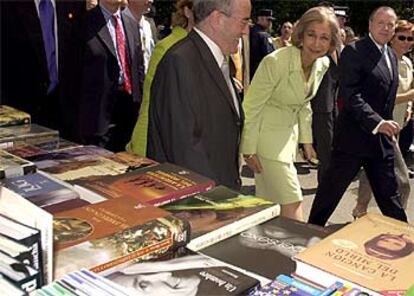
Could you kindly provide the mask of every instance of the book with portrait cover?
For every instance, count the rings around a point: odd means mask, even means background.
[[[268,200],[258,197],[249,195],[245,195],[221,185],[206,192],[199,193],[177,201],[161,206],[178,217],[189,221],[191,228],[191,240],[187,247],[193,251],[197,251],[225,239],[251,227],[266,221],[278,215],[279,211],[279,206]]]
[[[295,275],[302,277],[322,286],[328,286],[338,278],[344,281],[384,295],[405,295],[406,290],[414,283],[414,229],[412,225],[373,213],[369,213],[365,216],[346,226],[295,257],[297,265]]]
[[[67,211],[56,213],[54,217],[55,269],[55,277],[60,278],[65,274],[83,267],[98,272],[132,260],[137,261],[147,260],[164,254],[186,244],[189,239],[189,226],[186,221],[179,219],[162,209],[143,203],[132,197],[123,197],[119,199],[113,199]]]
[[[331,232],[327,229],[282,217],[277,217],[268,221],[250,228],[236,235],[211,246],[201,250],[200,252],[206,255],[228,263],[259,275],[266,278],[271,279],[280,274],[289,274],[295,271],[295,263],[292,259],[293,256],[319,241]]]
[[[57,143],[59,140],[59,132],[36,124],[24,124],[26,125],[21,125],[5,127],[0,127],[0,148],[4,149],[13,147],[17,145],[26,144],[30,144],[37,145],[41,143],[47,143],[52,142]]]
[[[0,105],[0,127],[11,126],[15,125],[30,124],[31,118],[30,114],[29,114],[25,112],[6,105]]]
[[[116,176],[99,176],[85,180],[75,180],[71,183],[76,184],[75,189],[85,194],[100,195],[107,199],[116,198],[127,196],[133,197],[142,202],[157,206],[163,205],[176,200],[181,199],[193,194],[206,191],[214,187],[214,181],[189,170],[170,163],[165,163],[147,167]]]
[[[0,185],[6,187],[20,195],[26,198],[35,205],[43,208],[44,207],[70,200],[79,198],[79,194],[71,188],[69,184],[64,184],[63,182],[59,182],[51,178],[46,174],[41,172],[37,172],[29,175],[19,176],[0,180]]]
[[[106,271],[102,273],[106,278],[122,286],[132,295],[195,295],[199,296],[204,295],[246,295],[252,288],[258,284],[258,280],[240,272],[225,263],[191,251],[185,248],[181,248],[177,252],[168,254],[160,258],[140,263],[136,263]]]
[[[33,173],[36,171],[36,165],[33,163],[0,149],[0,179],[23,175]]]

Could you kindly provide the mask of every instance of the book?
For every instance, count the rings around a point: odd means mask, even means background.
[[[83,267],[98,272],[132,260],[141,261],[160,256],[166,252],[186,244],[189,239],[189,227],[188,223],[175,217],[163,209],[142,203],[131,197],[124,197],[120,199],[113,199],[67,211],[56,213],[54,217],[55,267],[55,277],[60,278],[65,274]]]
[[[0,149],[0,179],[23,175],[33,173],[36,171],[36,165],[33,163]]]
[[[0,186],[0,213],[7,217],[27,226],[37,229],[40,233],[40,241],[42,264],[41,263],[44,282],[48,283],[52,281],[53,251],[53,217],[52,215],[20,195],[5,187]]]
[[[109,156],[104,156],[116,162],[123,164],[127,166],[127,171],[131,171],[142,168],[159,164],[159,163],[154,160],[135,154],[130,153],[123,151],[124,152],[119,152]]]
[[[289,274],[295,271],[295,263],[291,258],[328,235],[329,231],[321,227],[316,226],[282,217],[277,217],[268,221],[250,228],[235,236],[231,237],[216,244],[201,250],[200,252],[209,256],[236,266],[248,271],[255,273],[269,279],[273,279],[276,275],[283,274]]]
[[[240,295],[246,295],[259,281],[242,273],[232,268],[224,263],[202,255],[192,252],[187,249],[181,249],[180,251],[158,259],[130,265],[101,273],[108,279],[124,287],[129,291],[131,295]]]
[[[241,232],[242,231],[268,220],[278,215],[279,211],[279,206],[263,198],[242,194],[223,186],[218,186],[208,191],[201,193],[161,206],[178,217],[189,221],[191,228],[191,240],[187,247],[193,251],[197,251]]]
[[[0,185],[6,187],[24,197],[37,206],[42,207],[48,206],[72,199],[76,199],[79,198],[79,194],[68,186],[71,185],[66,185],[51,178],[46,174],[39,172],[33,174],[8,178],[0,180]]]
[[[28,294],[24,291],[20,289],[4,277],[5,276],[0,275],[0,295],[7,296],[24,296]]]
[[[0,274],[1,274],[19,288],[27,292],[28,293],[34,291],[41,286],[40,272],[35,269],[18,261],[15,259],[1,252],[0,253]]]
[[[26,144],[20,144],[4,149],[8,152],[12,154],[20,157],[26,159],[32,156],[47,153],[47,150],[42,149],[34,145]]]
[[[40,232],[39,230],[20,223],[4,215],[0,214],[0,250],[13,258],[33,267],[38,270],[42,271],[43,258],[42,253]]]
[[[0,127],[0,148],[3,149],[14,147],[14,146],[24,144],[31,144],[36,145],[42,143],[46,143],[53,142],[57,143],[59,140],[58,134],[59,135],[58,131],[54,130],[35,124],[27,124],[23,125],[4,127]]]
[[[409,224],[376,214],[370,213],[365,216],[344,227],[323,240],[311,248],[295,256],[297,266],[295,274],[325,287],[336,281],[338,278],[346,284],[350,284],[361,288],[383,294],[392,293],[402,296],[414,281],[413,263],[414,259],[414,228]]]
[[[29,114],[25,112],[6,105],[0,105],[0,127],[11,126],[15,125],[30,124],[31,118],[30,114]]]
[[[135,197],[139,201],[158,206],[201,192],[206,191],[214,187],[214,181],[208,178],[191,171],[170,163],[165,163],[157,165],[143,168],[120,175],[112,176],[99,176],[85,180],[75,180],[71,183],[76,184],[75,189],[86,194],[102,196],[108,199],[129,196]]]

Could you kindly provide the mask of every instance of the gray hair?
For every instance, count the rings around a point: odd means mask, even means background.
[[[395,15],[396,19],[397,17],[397,15],[393,8],[386,6],[381,6],[379,7],[378,7],[372,11],[369,17],[369,21],[373,21],[374,18],[379,11],[388,11]]]
[[[231,15],[231,11],[232,5],[233,0],[193,0],[193,10],[195,19],[195,23],[197,24],[202,21],[206,18],[215,10],[221,11],[222,12],[227,15]]]

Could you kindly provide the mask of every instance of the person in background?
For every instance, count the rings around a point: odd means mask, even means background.
[[[255,172],[256,190],[256,195],[269,199],[281,205],[281,215],[287,217],[299,220],[303,220],[302,205],[302,192],[294,164],[298,143],[303,143],[305,159],[311,159],[317,157],[312,145],[311,114],[310,101],[315,95],[325,73],[329,66],[329,60],[325,55],[330,51],[334,50],[339,42],[339,30],[336,18],[332,11],[324,7],[316,7],[307,11],[301,18],[296,26],[292,36],[292,46],[283,48],[265,57],[260,65],[248,91],[243,104],[246,114],[245,126],[242,134],[241,151],[247,164]]]
[[[344,45],[347,45],[354,41],[358,40],[358,38],[355,34],[352,28],[348,26],[345,26],[344,28],[346,36]]]
[[[249,31],[251,5],[250,0],[193,0],[193,9],[196,25],[191,32],[168,51],[158,66],[151,88],[147,156],[160,162],[168,161],[187,168],[213,179],[217,183],[238,190],[241,185],[239,173],[239,143],[244,114],[230,75],[228,60],[230,54],[237,52],[240,38]]]
[[[270,32],[272,26],[272,22],[275,18],[273,16],[273,11],[269,9],[261,9],[257,14],[257,19],[255,25],[250,28],[249,38],[250,52],[250,79],[252,79],[255,72],[262,59],[268,54],[274,51],[273,40],[269,32]]]
[[[394,167],[394,148],[395,136],[401,131],[398,123],[391,119],[398,86],[398,61],[394,52],[388,49],[387,43],[391,40],[394,34],[397,17],[393,8],[383,6],[374,10],[369,18],[369,36],[347,45],[342,52],[339,67],[340,78],[339,82],[340,92],[345,104],[343,109],[339,114],[335,131],[333,149],[329,166],[320,183],[310,212],[309,223],[324,226],[338,204],[348,186],[363,166],[375,196],[378,205],[384,215],[407,222],[407,217],[401,203],[401,197],[398,191]]]
[[[146,155],[148,124],[148,113],[151,87],[155,73],[159,63],[167,51],[177,42],[187,36],[188,32],[194,27],[194,18],[192,10],[193,5],[192,0],[177,0],[176,5],[176,11],[172,19],[173,25],[172,33],[167,37],[159,42],[157,44],[151,57],[148,70],[144,82],[143,99],[138,118],[130,140],[126,148],[127,151],[133,153],[144,156]]]
[[[395,34],[390,43],[397,56],[399,64],[399,82],[393,115],[394,120],[403,128],[411,118],[414,96],[413,65],[409,58],[403,55],[411,50],[413,43],[414,26],[406,20],[399,20],[396,25]],[[401,193],[402,204],[406,209],[410,191],[410,187],[408,169],[398,144],[398,142],[394,143],[395,169],[399,189]],[[353,215],[356,219],[366,214],[369,203],[372,197],[372,191],[365,173],[360,175],[357,203],[353,211]]]
[[[273,45],[275,49],[278,49],[287,46],[291,45],[291,37],[293,30],[293,25],[291,22],[287,21],[288,22],[284,22],[282,26],[280,31],[281,35],[280,36],[273,39]]]
[[[334,10],[335,14],[337,17],[340,28],[341,29],[343,29],[348,20],[349,16],[348,15],[349,7],[345,6],[334,6]]]
[[[71,90],[73,83],[72,54],[73,44],[72,35],[74,26],[86,11],[86,4],[85,0],[77,1],[33,0],[24,0],[20,1],[0,1],[1,55],[1,80],[0,84],[1,104],[9,105],[30,114],[32,122],[52,128],[60,131],[61,136],[72,139],[71,134],[71,129],[64,119],[66,113],[70,112],[73,101]]]
[[[76,112],[70,116],[77,117],[72,122],[77,128],[79,140],[82,144],[94,144],[115,152],[124,150],[133,128],[142,98],[139,78],[135,67],[140,63],[136,47],[140,36],[135,21],[120,11],[124,0],[100,0],[99,5],[88,11],[84,18],[77,25],[73,41],[76,46],[76,54],[78,58],[76,62],[76,81],[73,86],[76,99],[72,102],[76,107]]]

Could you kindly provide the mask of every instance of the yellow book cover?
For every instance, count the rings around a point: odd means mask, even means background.
[[[383,295],[403,295],[414,282],[414,226],[377,214],[369,214],[327,237],[312,247],[300,253],[293,258],[297,261],[296,275],[307,279],[315,283],[326,286],[337,277]]]

